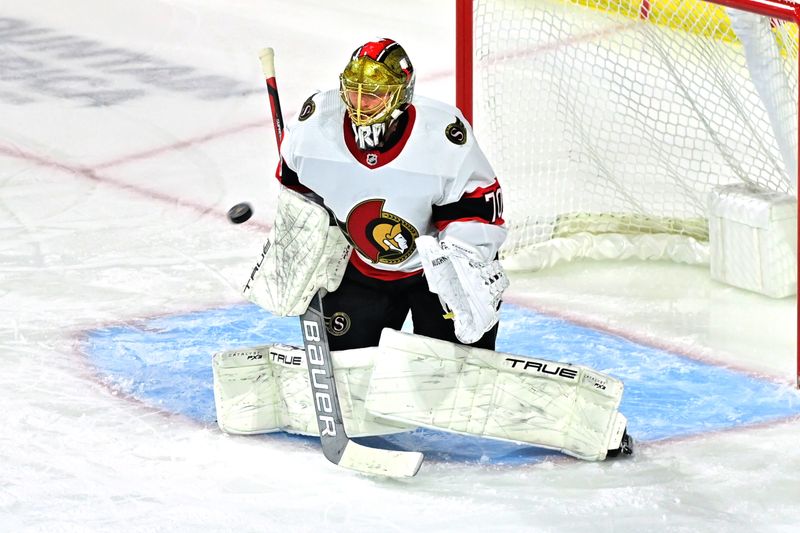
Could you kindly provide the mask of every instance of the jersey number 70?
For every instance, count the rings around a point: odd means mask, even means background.
[[[484,194],[485,203],[486,202],[490,203],[492,208],[492,217],[491,222],[494,223],[503,216],[503,208],[502,189],[497,189],[492,191],[491,191]]]

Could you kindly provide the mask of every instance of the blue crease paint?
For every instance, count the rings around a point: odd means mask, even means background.
[[[791,388],[750,375],[688,358],[512,305],[504,305],[497,350],[505,352],[585,365],[622,379],[626,386],[621,408],[629,422],[629,432],[642,442],[693,435],[772,421],[800,415],[800,393]],[[235,306],[151,319],[137,325],[121,325],[87,332],[84,351],[106,383],[146,404],[164,411],[182,414],[205,424],[216,425],[210,355],[223,350],[272,343],[301,344],[297,318],[277,318],[249,303]],[[448,461],[499,464],[517,464],[535,462],[555,453],[529,446],[470,436],[462,436],[424,429],[391,436],[357,439],[365,443],[424,452],[429,459]],[[284,438],[267,435],[256,438]]]

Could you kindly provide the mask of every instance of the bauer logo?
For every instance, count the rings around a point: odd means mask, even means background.
[[[327,351],[321,337],[321,324],[314,320],[303,319],[303,334],[306,346],[306,354],[319,429],[321,436],[336,436],[337,432],[333,415],[334,411],[333,405],[331,381],[328,371],[330,365],[326,363]]]
[[[533,373],[557,376],[572,380],[576,379],[578,372],[574,369],[562,366],[556,363],[542,361],[523,359],[519,359],[507,357],[505,361],[510,363],[511,368]]]

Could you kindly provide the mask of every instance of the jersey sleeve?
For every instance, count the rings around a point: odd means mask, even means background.
[[[287,164],[285,159],[281,156],[276,173],[276,177],[281,184],[286,187],[302,194],[313,192],[312,190],[300,183],[298,174]]]
[[[452,179],[446,182],[442,200],[433,206],[432,211],[433,222],[440,234],[440,239],[449,235],[475,247],[487,261],[495,258],[508,233],[503,218],[502,188],[491,166],[477,143],[473,140],[456,176]]]
[[[283,138],[280,145],[279,153],[280,159],[276,171],[276,177],[281,184],[286,187],[302,194],[313,192],[300,182],[297,165],[295,161],[295,149],[302,135],[302,128],[296,119],[292,124],[285,127]],[[307,101],[308,102],[313,98],[313,94]]]

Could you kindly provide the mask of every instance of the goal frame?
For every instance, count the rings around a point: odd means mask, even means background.
[[[473,121],[473,89],[474,85],[473,66],[473,52],[474,19],[473,0],[456,0],[455,15],[456,42],[455,51],[456,105],[471,124]],[[800,28],[800,4],[796,4],[789,0],[701,0],[701,1],[734,8],[796,24]],[[800,390],[800,345],[796,350],[795,385]],[[640,0],[639,14],[641,18],[648,18],[650,10],[650,0]],[[796,304],[798,330],[800,330],[800,309]],[[798,98],[798,131],[800,131],[800,98]],[[798,224],[798,242],[800,242],[800,224]],[[798,143],[798,160],[800,160],[800,143]],[[798,67],[800,70],[800,54],[798,54]],[[797,182],[800,183],[800,175]]]

